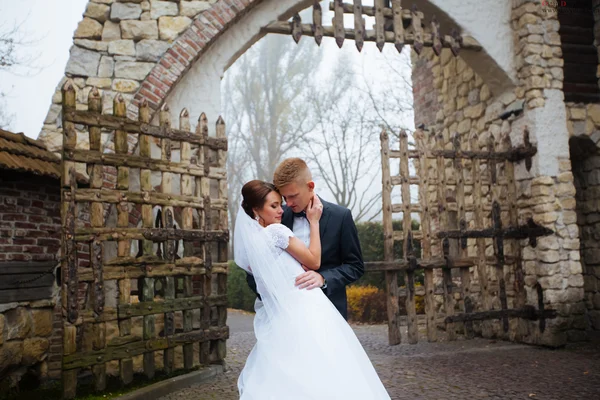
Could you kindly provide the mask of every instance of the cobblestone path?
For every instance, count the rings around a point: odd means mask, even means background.
[[[600,346],[588,344],[561,350],[553,350],[484,339],[438,343],[423,342],[416,345],[387,346],[387,326],[354,326],[354,330],[370,357],[392,399],[588,399],[593,400],[600,399]],[[228,342],[227,371],[210,383],[194,386],[169,395],[161,400],[237,400],[237,378],[254,343],[252,328],[252,315],[231,311],[228,320],[232,333]]]

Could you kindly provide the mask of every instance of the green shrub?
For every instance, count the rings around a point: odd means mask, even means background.
[[[356,224],[364,260],[365,262],[374,261],[382,261],[384,257],[384,241],[383,226],[381,222],[363,222]],[[371,272],[366,274],[353,285],[362,286],[372,286],[385,291],[385,272]],[[394,241],[394,259],[403,259],[403,243],[399,241]],[[393,220],[393,227],[394,231],[402,231],[402,220]],[[420,257],[420,243],[415,240],[415,252],[417,257]],[[398,286],[404,285],[404,274],[398,274]],[[412,220],[412,230],[418,230],[420,226],[418,221]],[[417,282],[422,282],[422,270],[415,273]]]
[[[249,287],[246,281],[246,272],[232,261],[230,261],[229,264],[228,285],[227,289],[228,299],[228,307],[253,312],[256,295]]]

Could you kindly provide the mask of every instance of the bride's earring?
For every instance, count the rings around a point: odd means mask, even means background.
[[[260,222],[260,217],[257,215],[256,214],[255,219],[257,222]]]

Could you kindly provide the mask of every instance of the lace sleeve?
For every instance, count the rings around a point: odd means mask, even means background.
[[[284,225],[280,224],[273,224],[267,227],[267,231],[272,241],[272,244],[277,247],[285,250],[289,246],[289,237],[294,237],[294,233],[290,229]]]

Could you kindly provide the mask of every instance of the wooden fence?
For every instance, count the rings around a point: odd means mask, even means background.
[[[538,151],[530,142],[525,130],[524,145],[513,148],[508,135],[497,139],[490,133],[482,150],[477,135],[470,136],[466,147],[458,134],[446,141],[441,135],[430,135],[420,129],[414,133],[414,144],[410,146],[407,132],[403,131],[398,135],[399,150],[391,150],[389,134],[384,130],[381,135],[383,223],[384,233],[384,262],[367,262],[367,271],[385,271],[386,276],[389,344],[401,343],[399,303],[400,297],[398,275],[403,272],[406,285],[407,337],[409,343],[417,343],[419,335],[415,303],[415,271],[423,270],[427,337],[429,341],[437,341],[440,317],[448,340],[455,340],[458,330],[471,338],[474,334],[473,321],[484,321],[484,329],[494,329],[488,322],[494,320],[501,320],[500,334],[506,334],[509,329],[509,320],[513,318],[540,320],[539,329],[543,331],[545,325],[544,320],[555,316],[554,310],[544,310],[540,291],[538,309],[526,305],[519,239],[528,239],[533,246],[537,237],[553,233],[529,220],[525,226],[517,226],[516,189],[514,178],[514,162],[524,161],[530,169],[531,157]],[[394,260],[394,242],[403,242],[404,260]],[[399,232],[393,230],[394,214],[402,216],[403,230]],[[392,188],[400,186],[400,202],[392,203]],[[398,175],[391,173],[391,160],[399,160]],[[420,230],[411,230],[412,219],[420,220]],[[420,255],[417,249],[417,241],[420,245]],[[506,288],[509,278],[511,289]]]
[[[225,164],[227,145],[223,119],[216,123],[216,137],[209,137],[206,115],[202,114],[195,132],[191,132],[188,111],[180,113],[179,129],[172,128],[168,107],[164,107],[159,114],[160,126],[150,125],[150,109],[144,102],[139,109],[139,121],[126,118],[126,104],[120,94],[114,100],[113,115],[102,114],[102,97],[97,89],[90,91],[87,111],[77,111],[75,86],[68,81],[63,89],[63,127],[64,137],[62,167],[63,268],[64,346],[63,371],[64,393],[65,398],[75,398],[80,372],[91,369],[96,390],[102,391],[106,388],[107,366],[117,364],[119,378],[124,385],[133,381],[135,358],[140,359],[144,375],[148,378],[155,376],[156,360],[161,358],[164,371],[169,374],[175,367],[175,350],[183,352],[183,368],[190,370],[196,365],[220,362],[226,357],[225,341],[228,337],[226,302],[227,246],[228,240],[226,174]],[[89,247],[89,267],[77,267],[77,250],[82,247]],[[79,187],[75,179],[76,171],[89,173],[89,188]],[[89,146],[78,141],[78,134],[87,130]],[[114,154],[103,149],[103,142],[114,143]],[[154,208],[160,208],[159,227],[155,227]],[[183,241],[183,256],[178,255],[175,250],[179,241]],[[107,178],[111,171],[116,173],[116,183]],[[135,240],[140,248],[134,253],[131,248]],[[116,214],[116,223],[111,223],[110,214]]]

